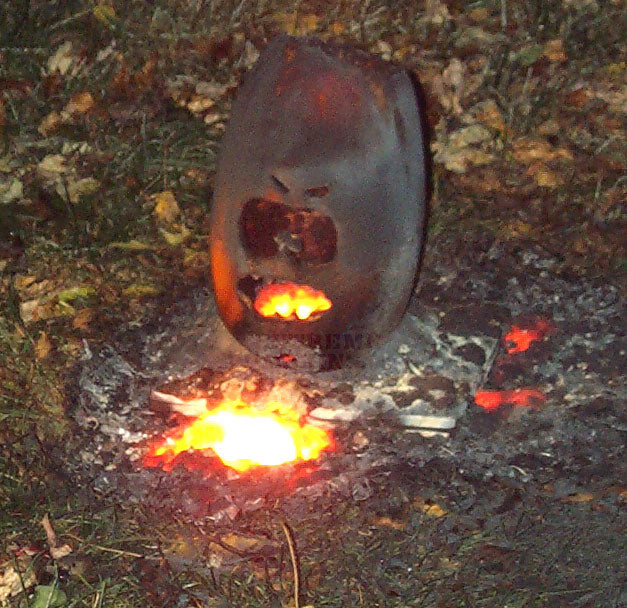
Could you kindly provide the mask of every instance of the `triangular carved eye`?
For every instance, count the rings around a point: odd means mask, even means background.
[[[321,186],[319,187],[315,187],[309,188],[304,191],[305,196],[312,198],[321,198],[327,196],[329,192],[329,186]]]
[[[271,179],[274,185],[279,191],[279,192],[283,194],[287,194],[289,192],[289,188],[280,180],[274,175],[270,175]]]

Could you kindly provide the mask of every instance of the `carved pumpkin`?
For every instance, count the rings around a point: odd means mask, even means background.
[[[374,343],[398,324],[411,293],[421,247],[425,205],[425,166],[421,123],[414,85],[405,70],[366,54],[313,39],[280,36],[265,49],[244,82],[235,101],[219,158],[211,215],[211,260],[215,297],[222,320],[237,339],[255,353],[287,363],[324,366],[328,354]],[[318,304],[292,300],[318,294]],[[274,296],[276,308],[267,302]]]

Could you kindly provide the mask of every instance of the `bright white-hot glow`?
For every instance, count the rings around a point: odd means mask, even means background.
[[[294,461],[316,459],[321,451],[332,447],[332,438],[328,431],[301,422],[298,413],[277,403],[268,404],[264,410],[260,411],[242,402],[223,402],[215,409],[202,414],[189,425],[167,437],[149,452],[146,462],[163,465],[166,469],[178,454],[192,449],[199,450],[212,449],[226,465],[240,471],[245,471],[254,466],[273,466]]]

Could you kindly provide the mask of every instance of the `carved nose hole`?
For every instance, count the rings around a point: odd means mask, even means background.
[[[250,303],[254,302],[258,290],[264,283],[263,279],[252,275],[248,275],[238,281],[237,287],[241,295],[245,297]]]
[[[289,193],[289,188],[280,180],[274,175],[271,175],[271,179],[274,186],[278,189],[281,194],[285,194]]]
[[[312,198],[321,198],[327,196],[329,192],[329,186],[321,186],[319,187],[315,187],[309,188],[304,191],[305,196]]]

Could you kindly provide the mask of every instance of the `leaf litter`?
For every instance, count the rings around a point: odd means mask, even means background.
[[[63,452],[56,440],[67,402],[65,374],[78,356],[87,356],[83,340],[108,341],[119,326],[137,324],[159,306],[162,293],[182,294],[206,280],[207,211],[216,152],[233,93],[268,38],[279,32],[337,37],[404,64],[423,80],[433,134],[434,186],[430,231],[449,244],[438,251],[445,257],[472,240],[493,247],[529,247],[530,241],[561,255],[550,271],[619,284],[624,280],[624,117],[626,110],[624,45],[617,27],[620,3],[573,0],[522,5],[488,2],[471,5],[432,0],[422,3],[287,3],[195,2],[147,6],[100,3],[88,8],[74,1],[47,9],[42,2],[31,2],[30,20],[20,25],[7,7],[0,10],[11,24],[0,49],[0,146],[0,296],[0,413],[4,443],[0,453],[14,510],[4,529],[33,537],[43,514],[39,505],[62,494],[63,480]],[[326,595],[334,604],[451,605],[469,596],[486,605],[541,605],[548,598],[580,598],[578,605],[612,605],[608,579],[577,595],[577,587],[550,590],[548,596],[512,571],[510,580],[495,580],[499,554],[510,564],[526,559],[526,571],[547,572],[563,582],[558,548],[553,565],[541,564],[532,551],[523,559],[516,546],[500,545],[489,518],[499,521],[522,500],[521,526],[552,537],[572,533],[566,521],[539,507],[552,491],[501,486],[488,480],[468,485],[455,472],[441,471],[450,493],[439,497],[424,470],[423,488],[435,496],[403,496],[413,485],[368,503],[370,512],[329,503],[327,512],[311,511],[315,526],[303,524],[299,532],[307,579],[318,584],[308,594],[318,606]],[[264,577],[262,542],[249,586],[199,571],[200,578],[177,586],[154,575],[160,568],[133,568],[124,554],[115,563],[100,559],[105,591],[73,581],[62,589],[30,567],[33,558],[23,553],[3,564],[3,591],[12,590],[17,602],[23,590],[39,585],[29,605],[62,605],[84,594],[90,606],[115,596],[120,606],[146,605],[135,597],[137,588],[159,601],[189,592],[194,602],[213,606],[217,597],[236,605],[265,605],[288,591],[258,584]],[[55,528],[93,534],[103,546],[111,539],[131,552],[156,558],[151,542],[135,541],[122,528],[134,530],[140,507],[113,526],[90,514],[97,504],[72,496],[55,504],[63,514]],[[578,486],[559,499],[574,523],[612,508],[624,489],[608,495]],[[354,562],[337,582],[323,566],[338,547],[347,547]],[[615,548],[602,534],[603,520],[590,519],[588,528],[610,557]],[[399,535],[423,529],[430,534],[411,545],[399,544]],[[453,577],[468,573],[473,555],[482,567],[458,588]],[[260,518],[251,524],[277,542],[272,527]],[[384,531],[375,538],[369,528],[376,510]],[[316,536],[320,525],[333,532],[334,543]],[[481,488],[495,502],[478,507]],[[411,558],[390,559],[397,546]],[[410,579],[409,567],[421,583],[412,589]],[[236,535],[231,538],[235,548],[246,548]],[[63,446],[73,439],[64,425]],[[551,522],[553,529],[541,530],[541,519]],[[368,556],[381,558],[376,572]],[[86,509],[84,522],[72,518]],[[490,604],[486,587],[498,598]],[[45,493],[35,495],[41,478]],[[480,539],[476,528],[488,528]]]

